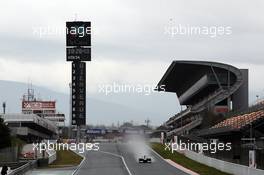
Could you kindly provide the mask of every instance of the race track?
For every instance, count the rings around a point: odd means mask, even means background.
[[[170,165],[149,149],[149,153],[153,160],[153,162],[149,164],[149,163],[145,164],[141,164],[137,162],[137,158],[131,148],[129,144],[121,143],[100,143],[100,151],[89,151],[84,154],[86,159],[81,165],[79,169],[75,174],[80,175],[189,175],[177,169]]]

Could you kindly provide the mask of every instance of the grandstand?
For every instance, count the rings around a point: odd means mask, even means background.
[[[165,87],[165,92],[169,92],[176,93],[181,106],[186,106],[186,109],[175,115],[163,124],[167,129],[167,137],[170,137],[174,135],[186,135],[198,130],[211,127],[214,124],[222,120],[224,116],[232,111],[237,111],[246,110],[248,107],[248,69],[239,69],[230,65],[215,62],[193,61],[173,61],[160,81],[157,86],[159,91],[163,90],[159,87]]]
[[[189,61],[174,61],[168,69],[158,84],[158,87],[165,86],[165,91],[168,92],[176,93],[181,106],[186,106],[185,110],[183,110],[170,118],[160,127],[163,131],[166,127],[166,137],[169,141],[176,135],[186,142],[192,141],[202,143],[206,142],[231,143],[232,147],[231,151],[219,151],[213,154],[207,151],[204,152],[205,155],[219,159],[248,166],[250,163],[249,152],[254,151],[256,156],[255,167],[259,169],[264,169],[264,100],[250,107],[248,105],[248,70],[236,68],[230,65],[213,62]],[[157,89],[161,91],[163,89]]]

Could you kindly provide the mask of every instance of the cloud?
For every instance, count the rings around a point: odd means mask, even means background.
[[[92,20],[92,61],[87,63],[87,89],[89,93],[97,94],[98,85],[115,82],[138,84],[156,84],[161,78],[172,61],[178,59],[215,61],[228,63],[238,67],[249,68],[251,100],[256,92],[262,95],[262,89],[264,85],[261,80],[264,73],[263,67],[264,63],[263,55],[264,27],[264,14],[263,9],[264,1],[260,0],[253,1],[239,1],[219,0],[215,1],[205,0],[191,0],[187,2],[182,0],[167,1],[157,0],[159,1],[148,0],[144,1],[138,0],[131,1],[117,0],[94,1],[80,0],[71,1],[59,0],[48,1],[44,0],[9,0],[1,3],[1,14],[0,19],[1,23],[0,32],[0,79],[26,82],[30,80],[35,84],[41,85],[59,91],[68,92],[68,84],[71,79],[71,63],[65,61],[65,34],[40,37],[34,34],[34,27],[47,27],[64,29],[66,21],[73,20],[77,15],[77,20]],[[179,24],[194,26],[230,26],[233,34],[226,36],[213,38],[199,35],[189,36],[178,36],[172,37],[165,34],[165,27]]]
[[[153,61],[150,65],[147,61],[137,62],[118,61],[110,60],[103,59],[101,60],[95,60],[91,62],[86,62],[87,68],[86,69],[87,79],[87,88],[88,92],[93,93],[97,93],[100,85],[112,84],[114,82],[132,84],[145,84],[156,85],[158,81],[166,70],[168,63],[160,61]],[[10,80],[14,81],[25,82],[32,81],[32,83],[53,89],[57,91],[68,92],[68,85],[71,80],[71,62],[67,62],[63,60],[50,62],[25,62],[17,61],[12,59],[8,60],[0,57],[0,79],[5,80]]]
[[[0,56],[20,60],[36,62],[41,61],[52,61],[56,58],[64,59],[65,55],[65,35],[48,36],[41,38],[33,34],[33,27],[43,27],[64,28],[66,20],[73,20],[76,12],[78,20],[91,20],[93,33],[92,40],[92,51],[94,59],[108,58],[108,57],[120,60],[133,60],[137,61],[146,60],[150,61],[155,60],[171,61],[173,59],[192,59],[211,58],[220,61],[233,60],[247,63],[249,60],[263,64],[261,57],[263,54],[262,46],[264,37],[262,33],[264,27],[263,20],[264,16],[261,8],[264,4],[261,0],[254,3],[249,1],[241,2],[239,1],[215,1],[203,0],[198,2],[194,1],[185,2],[180,0],[167,2],[161,1],[132,1],[134,2],[116,0],[100,2],[94,1],[64,1],[60,0],[54,1],[46,1],[42,0],[36,1],[30,0],[22,2],[18,1],[12,1],[4,2],[1,10],[4,15],[0,17],[2,26],[0,29],[1,36],[0,47]],[[164,33],[164,28],[172,24],[177,24],[199,26],[232,26],[232,35],[224,37],[213,38],[201,36],[179,36],[172,38]],[[240,5],[238,10],[237,7],[238,2]]]
[[[37,85],[41,85],[45,87],[48,87],[57,91],[65,91],[65,87],[69,87],[68,86],[70,79],[70,66],[69,64],[68,66],[66,62],[60,62],[42,63],[38,63],[22,62],[14,60],[9,60],[5,58],[0,58],[0,68],[1,66],[0,75],[0,79],[3,80],[9,80],[29,83],[30,82]]]

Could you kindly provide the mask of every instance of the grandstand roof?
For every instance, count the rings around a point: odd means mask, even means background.
[[[252,125],[255,128],[263,128],[260,130],[263,130],[264,120],[264,110],[258,110],[260,111],[253,112],[246,114],[235,116],[225,120],[219,123],[208,129],[207,129],[200,131],[198,135],[203,136],[216,135],[226,133],[234,132],[238,132],[249,129]]]
[[[211,67],[220,69],[229,70],[234,74],[235,73],[240,73],[238,69],[230,65],[215,62],[195,61],[185,61],[182,60],[178,61],[173,61],[162,78],[158,84],[159,85],[166,85],[166,91],[169,92],[175,92],[180,94],[182,93],[182,89],[184,84],[189,84],[189,85],[193,84],[196,80],[197,79],[209,72],[213,72],[212,71]]]
[[[235,84],[237,80],[241,78],[241,71],[237,68],[233,67],[233,66],[221,63],[214,62],[196,61],[173,61],[160,81],[157,86],[158,91],[161,91],[165,89],[166,92],[172,92],[176,93],[179,99],[181,105],[191,105],[195,103],[202,98],[203,98],[214,92],[220,88],[226,88]]]
[[[217,128],[228,127],[236,129],[243,129],[241,128],[245,127],[255,121],[262,118],[264,119],[264,111],[262,110],[260,111],[254,112],[247,114],[236,116],[225,120],[219,123],[212,127],[213,128]]]

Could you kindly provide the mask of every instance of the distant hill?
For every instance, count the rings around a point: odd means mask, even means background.
[[[172,94],[170,98],[159,95],[149,95],[149,96],[133,94],[115,94],[107,96],[100,94],[88,94],[87,103],[87,124],[117,124],[118,120],[121,124],[125,121],[132,121],[132,120],[136,123],[142,124],[147,117],[153,122],[150,124],[156,125],[160,124],[166,120],[173,114],[177,112],[178,108],[176,102],[177,101],[176,96]],[[28,85],[24,83],[8,81],[4,81],[0,80],[0,103],[6,101],[7,105],[7,109],[6,109],[8,113],[21,113],[21,103],[22,95],[27,92]],[[66,113],[68,122],[69,108],[69,94],[54,91],[43,87],[37,86],[32,86],[35,90],[35,95],[45,100],[57,100],[57,108],[58,112]],[[2,112],[2,108],[0,111]]]

